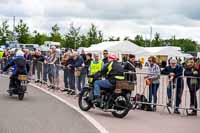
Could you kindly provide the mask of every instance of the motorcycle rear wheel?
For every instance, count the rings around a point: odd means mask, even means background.
[[[115,102],[114,109],[115,111],[112,112],[112,115],[117,118],[123,118],[127,115],[130,110],[130,103],[127,97],[122,95],[120,95],[116,97],[114,101]]]

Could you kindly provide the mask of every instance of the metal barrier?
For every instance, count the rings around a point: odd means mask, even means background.
[[[150,85],[146,85],[146,81],[144,77],[149,74],[147,73],[141,73],[128,72],[124,73],[127,74],[131,75],[135,74],[137,78],[136,81],[135,89],[132,93],[132,99],[135,99],[136,94],[145,95],[143,96],[147,97],[148,101],[144,102],[138,101],[132,101],[134,105],[142,104],[154,106],[152,105],[164,107],[163,108],[163,110],[167,109],[169,113],[171,113],[171,109],[180,109],[184,111],[188,114],[188,110],[195,110],[200,111],[200,109],[198,105],[200,104],[200,92],[197,92],[198,90],[200,86],[199,84],[200,78],[200,77],[196,77],[182,76],[173,81],[168,78],[168,76],[161,75],[160,77],[160,81],[158,91],[156,94],[157,94],[157,99],[155,103],[154,102],[150,102],[151,100],[151,98],[149,99],[149,93],[151,93],[149,87],[150,87],[152,83]],[[192,90],[188,87],[187,79],[191,79],[190,78],[198,81],[198,84],[192,86],[194,90],[190,91],[188,90]],[[195,100],[193,105],[197,107],[192,107],[191,106],[191,102],[193,99]],[[168,93],[171,93],[171,105],[169,105],[170,98]],[[191,95],[193,95],[194,98],[191,99]],[[196,93],[197,93],[197,98],[195,97]],[[180,104],[178,107],[177,105],[180,103]],[[131,79],[130,76],[129,79]],[[134,81],[129,81],[132,82]],[[179,82],[181,81],[182,83]],[[182,86],[177,86],[180,85]],[[180,100],[182,101],[177,101]]]
[[[47,85],[50,91],[51,90],[58,90],[69,89],[73,92],[76,92],[76,94],[79,94],[78,86],[77,85],[80,80],[80,78],[79,76],[75,76],[74,71],[69,70],[67,67],[59,64],[50,64],[46,63],[46,64],[42,62],[37,62],[36,65],[35,69],[36,69],[36,75],[35,81],[41,85],[39,86],[46,85]],[[67,79],[65,79],[64,76],[67,77],[69,78]]]

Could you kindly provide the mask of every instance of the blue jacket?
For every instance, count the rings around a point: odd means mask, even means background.
[[[73,70],[78,67],[81,67],[84,62],[83,58],[81,58],[80,56],[75,60],[71,60],[70,65],[71,65],[71,69],[73,69]]]
[[[13,72],[12,70],[13,75],[16,75],[20,73],[24,74],[28,74],[27,73],[29,70],[29,66],[26,62],[25,58],[22,56],[17,56],[15,57],[9,62],[8,63],[3,70],[3,71],[7,71],[9,67],[10,69],[11,65],[13,68]]]
[[[183,88],[184,86],[182,85],[184,85],[183,81],[184,82],[182,77],[180,76],[183,76],[183,67],[181,65],[177,65],[175,66],[177,67],[173,68],[170,66],[165,67],[162,71],[161,74],[168,75],[171,73],[175,73],[175,78],[177,82],[177,88]]]

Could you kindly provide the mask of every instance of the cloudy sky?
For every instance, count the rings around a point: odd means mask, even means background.
[[[152,25],[153,29],[153,33],[158,32],[160,33],[162,38],[168,38],[174,35],[178,37],[191,38],[195,40],[200,40],[200,0],[0,0],[0,22],[7,19],[12,26],[12,16],[16,16],[16,20],[23,19],[29,26],[32,30],[36,30],[47,33],[51,30],[51,26],[57,23],[60,26],[63,33],[67,32],[67,27],[68,29],[70,23],[74,22],[75,26],[81,26],[83,32],[86,31],[90,24],[93,23],[98,26],[98,29],[102,30],[106,37],[111,35],[123,37],[126,36],[133,37],[138,34],[141,34],[149,38],[150,28]]]

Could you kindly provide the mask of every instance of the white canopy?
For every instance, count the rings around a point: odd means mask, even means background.
[[[197,52],[197,57],[200,58],[200,52]]]
[[[134,53],[145,51],[144,48],[137,45],[128,41],[110,41],[108,42],[104,42],[97,44],[95,44],[88,48],[84,49],[87,52],[103,52],[104,49],[105,51],[105,49],[112,53],[121,54],[136,54]]]
[[[171,57],[187,57],[187,59],[190,55],[182,53],[180,47],[169,46],[161,47],[141,47],[131,42],[127,41],[106,41],[108,42],[104,42],[97,44],[90,45],[92,46],[88,48],[83,49],[87,52],[89,52],[94,53],[92,52],[102,53],[105,49],[109,51],[110,53],[121,54],[135,54],[137,58],[143,57],[147,57],[152,55],[153,56],[161,55]]]
[[[166,46],[164,47],[148,47],[144,48],[145,50],[151,53],[151,55],[157,56],[155,55],[161,55],[171,57],[189,57],[189,55],[185,54],[180,51],[181,49],[180,47]]]

